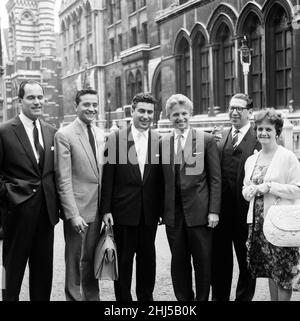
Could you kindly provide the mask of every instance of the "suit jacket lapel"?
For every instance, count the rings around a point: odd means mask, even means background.
[[[239,145],[239,149],[240,147],[242,151],[242,155],[241,158],[243,158],[246,154],[248,158],[248,156],[250,152],[256,144],[256,139],[254,130],[250,127],[250,128]]]
[[[196,136],[196,132],[195,130],[191,128],[188,134],[184,148],[184,155],[182,164],[180,166],[181,170],[186,163],[190,164],[191,163],[190,161],[192,156],[192,152],[195,147]]]
[[[131,127],[129,127],[127,131],[127,142],[123,142],[126,143],[127,143],[127,154],[128,156],[127,161],[131,168],[134,174],[139,181],[141,181],[142,180],[138,162],[136,149],[135,146],[133,137],[131,129]]]
[[[219,157],[221,161],[222,157],[222,156],[225,145],[229,135],[231,133],[231,129],[227,129],[222,132],[222,136],[221,141],[216,145],[218,145]]]
[[[40,171],[34,153],[33,149],[25,129],[19,117],[17,116],[15,119],[14,123],[13,121],[14,131],[18,138],[20,142],[28,156],[30,160],[31,160],[36,171],[38,172]]]
[[[46,125],[43,121],[40,121],[41,129],[43,138],[44,146],[44,152],[45,154],[43,167],[43,171],[46,169],[49,163],[51,155],[51,149],[52,137],[48,127]]]
[[[76,132],[76,133],[78,136],[80,143],[81,141],[82,146],[86,153],[90,162],[90,164],[96,176],[98,177],[98,170],[95,158],[91,147],[88,139],[83,129],[79,123],[75,120]]]
[[[150,174],[152,165],[159,164],[159,156],[160,158],[159,151],[159,135],[158,135],[150,131],[149,129],[148,144],[146,159],[146,163],[144,169],[143,182],[145,182],[149,175]]]

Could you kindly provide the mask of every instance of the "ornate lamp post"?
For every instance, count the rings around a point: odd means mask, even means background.
[[[242,42],[242,44],[239,50],[240,52],[240,61],[242,65],[244,78],[244,88],[245,94],[248,94],[248,76],[250,68],[251,62],[251,51],[254,49],[250,49],[247,44],[247,38],[245,35],[244,37],[241,42]]]

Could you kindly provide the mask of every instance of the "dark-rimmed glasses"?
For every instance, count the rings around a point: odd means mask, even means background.
[[[244,112],[242,111],[249,109],[245,107],[230,106],[229,109],[230,112],[233,112],[235,110],[240,113]]]

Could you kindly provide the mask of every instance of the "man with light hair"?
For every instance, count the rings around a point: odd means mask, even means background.
[[[166,226],[166,232],[172,256],[171,263],[171,277],[176,298],[180,301],[191,301],[195,299],[201,301],[207,301],[209,295],[211,270],[212,230],[218,225],[220,207],[221,191],[221,174],[217,148],[213,136],[200,130],[192,129],[189,122],[193,111],[193,105],[189,98],[180,94],[170,96],[166,103],[166,113],[174,127],[174,132],[163,138],[161,144],[163,169],[165,184],[165,195],[163,221]],[[196,288],[195,296],[192,285],[192,274],[191,257],[194,265]]]

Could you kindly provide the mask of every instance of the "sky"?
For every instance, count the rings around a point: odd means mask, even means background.
[[[1,27],[6,28],[8,27],[8,17],[6,7],[6,3],[9,1],[7,0],[0,0],[0,11],[1,23]],[[61,1],[62,0],[56,0],[55,9],[55,30],[57,33],[59,29],[58,12],[60,7]]]

